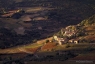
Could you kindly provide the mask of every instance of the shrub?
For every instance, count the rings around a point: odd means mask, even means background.
[[[46,43],[50,42],[48,41],[50,40],[46,40]]]

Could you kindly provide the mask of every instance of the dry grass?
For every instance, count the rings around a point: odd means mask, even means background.
[[[84,37],[87,41],[88,40],[95,41],[95,25],[89,25],[91,26],[86,26],[85,29],[85,33],[88,35]]]
[[[95,30],[95,26],[88,26],[84,29],[88,31],[89,30]]]
[[[41,48],[42,52],[44,50],[50,50],[56,46],[56,43],[49,43],[51,42],[47,43]]]
[[[27,51],[32,52],[36,52],[37,51],[39,47],[35,47],[37,48],[26,48]]]
[[[95,41],[95,35],[90,35],[85,37],[86,40],[90,40]]]
[[[89,26],[85,27],[85,32],[90,35],[94,35],[93,34],[95,35],[95,26]]]

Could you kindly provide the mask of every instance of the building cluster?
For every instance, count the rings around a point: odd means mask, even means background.
[[[66,28],[64,31],[60,31],[65,33],[61,33],[63,34],[63,36],[71,37],[76,35],[77,31],[76,26],[69,26],[67,27]]]
[[[59,37],[55,35],[56,36],[53,36],[54,41],[60,45],[64,44],[65,43],[73,43],[78,44],[79,43],[79,39],[74,39],[70,38],[70,39],[67,37],[71,37],[76,35],[77,33],[77,27],[75,26],[69,26],[64,29],[66,30],[61,30],[61,33],[63,37]]]

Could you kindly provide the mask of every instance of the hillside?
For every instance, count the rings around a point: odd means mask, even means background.
[[[54,35],[58,36],[60,38],[64,38],[64,39],[68,38],[68,42],[67,41],[61,45],[56,41],[52,40],[52,36],[51,38],[44,39],[42,40],[38,40],[36,43],[32,44],[31,42],[31,44],[19,46],[5,49],[0,49],[0,59],[1,63],[25,63],[27,62],[28,64],[35,63],[39,63],[41,64],[47,62],[46,64],[50,64],[54,63],[56,64],[60,63],[61,64],[65,63],[68,64],[72,63],[77,64],[76,61],[76,59],[78,63],[83,62],[81,61],[88,62],[87,60],[91,60],[89,62],[93,63],[94,64],[95,56],[95,24],[94,20],[95,20],[95,15],[92,16],[84,20],[80,23],[76,25],[71,25],[61,29],[62,30],[57,33],[53,35],[56,36]],[[79,42],[78,43],[70,42],[69,41],[70,40],[74,39],[73,40],[79,39]],[[65,33],[69,30],[71,35],[69,37],[69,33]],[[74,35],[72,31],[76,32],[75,33]],[[63,34],[61,33],[63,30]],[[91,19],[92,17],[93,19]],[[17,56],[18,54],[18,58]],[[89,23],[91,24],[88,24]]]
[[[92,16],[84,20],[80,23],[76,25],[71,25],[61,29],[58,33],[54,34],[56,36],[60,38],[64,38],[74,41],[72,40],[76,40],[80,43],[95,43],[95,15]],[[68,42],[69,42],[69,41],[68,40]]]
[[[0,30],[2,30],[0,33],[1,33],[0,37],[3,37],[0,40],[2,45],[0,47],[3,48],[13,47],[14,46],[26,44],[33,42],[33,43],[38,40],[52,36],[53,36],[53,34],[57,32],[64,27],[71,25],[75,25],[79,23],[86,18],[87,18],[94,14],[95,12],[94,8],[90,5],[87,4],[92,4],[86,1],[82,1],[70,0],[66,1],[68,0],[59,0],[61,1],[57,0],[24,0],[21,2],[16,3],[11,0],[10,1],[9,5],[7,1],[7,4],[5,4],[9,6],[5,6],[3,2],[5,1],[1,0],[0,3],[1,1],[0,5],[2,5],[0,9],[0,14],[1,12],[0,16],[3,14],[5,14],[4,11],[6,11],[6,12],[10,10],[13,10],[17,8],[22,8],[26,13],[25,12],[22,16],[21,15],[19,19],[13,18],[14,17],[4,18],[0,17],[0,26]],[[32,21],[28,21],[27,18],[30,20]],[[95,2],[93,1],[91,0],[91,2]],[[18,17],[18,15],[15,16]],[[35,11],[30,11],[33,10]],[[31,12],[26,12],[29,11]],[[25,21],[23,20],[26,19]],[[40,17],[40,21],[39,19]],[[8,35],[9,34],[11,35]]]
[[[79,24],[85,26],[94,25],[95,23],[95,15],[92,16],[84,20]]]

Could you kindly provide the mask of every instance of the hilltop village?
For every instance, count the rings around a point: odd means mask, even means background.
[[[76,35],[78,32],[77,28],[79,27],[77,26],[69,26],[64,29],[61,29],[61,36],[60,36],[55,35],[54,38],[55,42],[56,41],[61,45],[68,42],[69,43],[74,43],[78,44],[78,42],[79,44],[78,39],[71,39],[77,36]]]
[[[84,34],[82,27],[81,29],[81,26],[77,25],[71,25],[69,26],[65,27],[67,28],[62,28],[58,33],[54,34],[53,38],[53,42],[58,43],[60,45],[62,45],[68,43],[73,43],[77,44],[81,42],[82,39],[77,37]]]

